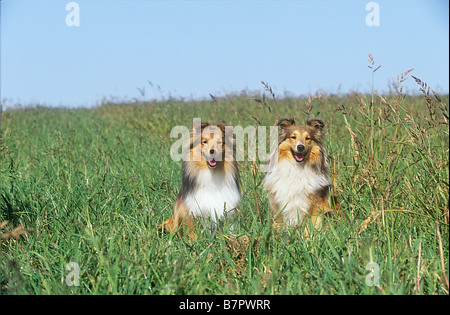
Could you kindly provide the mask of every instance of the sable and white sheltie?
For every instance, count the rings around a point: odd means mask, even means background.
[[[324,214],[331,210],[329,200],[329,189],[330,185],[329,168],[326,151],[323,145],[323,133],[324,123],[317,119],[309,119],[306,126],[296,126],[294,119],[280,119],[277,125],[281,127],[278,142],[278,147],[271,154],[269,158],[269,170],[264,180],[264,188],[268,191],[271,209],[275,220],[275,224],[287,223],[291,225],[299,225],[306,217],[310,217],[314,228],[320,228],[322,224],[322,218]]]
[[[233,135],[225,137],[225,126],[221,124],[213,126],[208,123],[203,123],[199,126],[195,126],[190,135],[189,146],[186,157],[183,162],[182,169],[182,182],[180,190],[175,202],[173,216],[159,226],[172,232],[179,230],[181,234],[185,233],[189,234],[191,239],[194,237],[193,230],[193,219],[210,219],[213,229],[225,217],[234,215],[241,198],[238,181],[238,170],[234,155],[234,146]]]

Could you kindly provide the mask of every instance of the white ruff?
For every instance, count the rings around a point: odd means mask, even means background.
[[[188,195],[185,199],[185,204],[190,211],[193,217],[210,218],[215,224],[225,216],[233,215],[240,201],[241,196],[236,182],[233,175],[225,175],[224,173],[210,170],[201,170],[196,180],[196,187],[193,193]]]
[[[285,159],[276,163],[269,164],[270,169],[264,180],[264,188],[272,194],[272,202],[276,203],[284,218],[284,220],[293,225],[301,223],[307,214],[310,207],[308,197],[312,194],[316,193],[318,189],[328,186],[330,182],[327,176],[319,174],[306,164],[300,164],[291,159]],[[272,154],[271,158],[275,157]]]

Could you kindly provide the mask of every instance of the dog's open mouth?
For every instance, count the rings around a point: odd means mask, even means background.
[[[291,148],[292,154],[296,162],[299,163],[303,162],[305,155],[304,153],[297,153],[293,150]]]
[[[207,161],[208,166],[212,168],[216,167],[217,163],[217,161],[216,161],[213,159],[209,161]]]

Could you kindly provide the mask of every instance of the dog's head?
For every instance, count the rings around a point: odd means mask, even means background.
[[[304,127],[295,125],[295,120],[291,118],[289,119],[283,118],[279,120],[278,125],[281,129],[279,136],[278,155],[278,159],[291,159],[299,164],[309,163],[313,164],[320,161],[320,158],[323,154],[324,150],[322,146],[324,122],[318,119],[309,119]]]
[[[196,162],[199,166],[211,169],[218,167],[222,167],[224,163],[232,158],[232,154],[225,148],[231,148],[232,151],[233,139],[232,137],[226,137],[226,126],[222,124],[212,125],[206,121],[199,126],[194,127],[192,134],[191,145],[191,161]]]

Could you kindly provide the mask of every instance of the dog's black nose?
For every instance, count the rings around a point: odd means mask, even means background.
[[[210,154],[215,154],[215,150],[214,149],[210,149]]]
[[[304,145],[300,144],[298,145],[297,146],[297,150],[298,152],[302,152],[304,149],[305,148]]]

